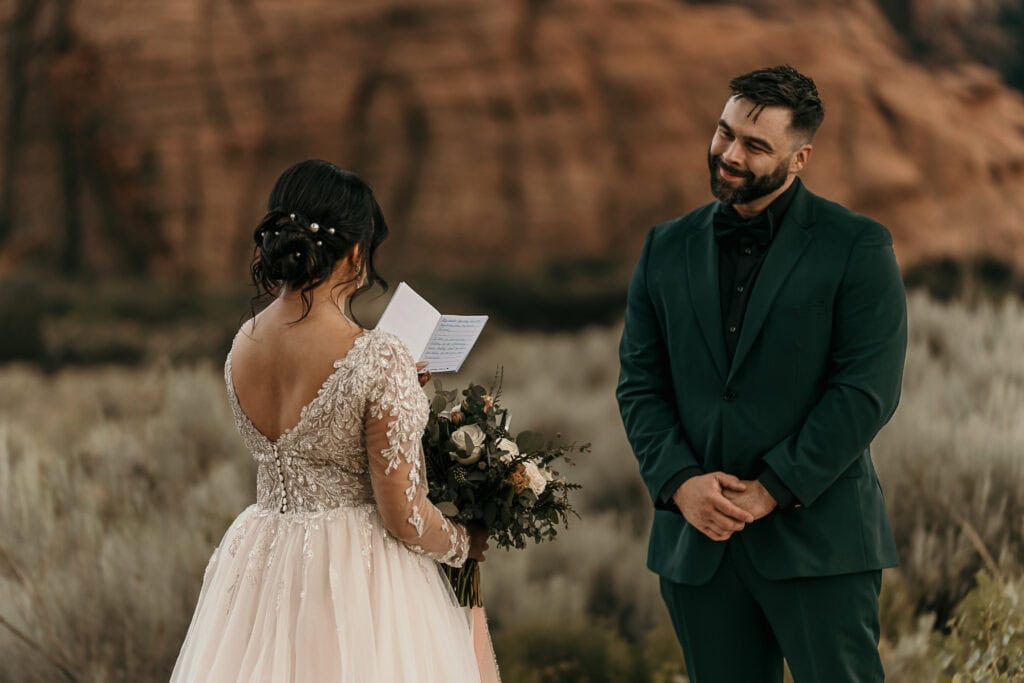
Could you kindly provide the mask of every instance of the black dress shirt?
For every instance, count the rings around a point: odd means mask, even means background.
[[[719,285],[723,334],[730,363],[733,359],[750,296],[768,250],[796,193],[801,180],[797,177],[788,189],[771,203],[764,212],[750,219],[743,219],[732,206],[719,203],[713,217],[716,243],[718,247]],[[792,508],[796,501],[793,494],[770,468],[766,468],[757,479],[773,497],[781,510]],[[663,503],[670,503],[673,495],[687,479],[704,473],[699,467],[689,467],[682,470],[665,485],[660,494]]]

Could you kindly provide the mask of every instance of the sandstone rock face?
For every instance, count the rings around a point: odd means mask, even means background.
[[[10,47],[0,119],[5,140],[0,165],[0,273],[27,262],[69,272],[130,272],[213,284],[244,279],[252,228],[264,212],[265,197],[278,173],[299,158],[324,157],[362,173],[376,189],[393,231],[383,264],[399,271],[510,268],[523,272],[560,259],[595,257],[633,262],[647,227],[709,201],[705,154],[732,75],[760,66],[788,62],[815,78],[828,110],[805,180],[811,189],[883,221],[892,231],[903,267],[944,256],[990,253],[1024,268],[1024,99],[982,66],[932,72],[901,57],[901,42],[873,1],[865,0],[818,8],[783,1],[754,10],[736,5],[685,4],[673,0],[383,1],[176,0],[162,3],[15,1],[0,11]]]
[[[1017,89],[1024,90],[1024,41],[1020,40],[1024,32],[1024,0],[946,0],[942,2],[922,2],[918,0],[876,0],[881,10],[890,20],[916,58],[930,64],[941,65],[976,62],[992,67],[1001,73],[1004,81]]]

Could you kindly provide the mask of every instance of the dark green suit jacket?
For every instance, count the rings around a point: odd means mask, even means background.
[[[630,286],[620,354],[621,368],[617,396],[625,428],[656,509],[649,548],[648,568],[673,581],[696,586],[711,579],[723,555],[725,543],[714,542],[687,523],[674,505],[659,502],[659,492],[682,468],[697,465],[705,472],[722,471],[753,480],[768,466],[795,495],[799,508],[772,513],[736,534],[758,570],[771,579],[833,575],[895,566],[898,556],[868,445],[894,412],[899,399],[907,339],[905,292],[887,228],[800,187],[770,246],[750,297],[733,361],[729,364],[722,333],[717,250],[712,223],[714,203],[654,228],[649,232]]]

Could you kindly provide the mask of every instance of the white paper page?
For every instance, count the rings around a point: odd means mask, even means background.
[[[424,352],[442,316],[439,312],[409,286],[405,282],[401,282],[380,319],[376,328],[396,335],[405,343],[413,357],[418,361],[423,360]]]
[[[458,373],[487,322],[487,315],[441,315],[441,319],[420,359],[428,362],[427,370],[433,373]]]
[[[478,338],[488,319],[488,316],[464,316],[442,315],[433,334],[420,359],[429,362],[428,369],[431,373],[447,372],[458,372]]]

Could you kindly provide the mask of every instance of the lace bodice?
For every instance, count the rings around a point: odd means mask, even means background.
[[[428,500],[421,441],[429,410],[427,400],[418,383],[413,359],[403,343],[391,334],[370,330],[359,336],[346,356],[334,362],[334,371],[326,378],[314,400],[302,408],[298,422],[274,441],[260,433],[241,409],[233,384],[230,352],[225,363],[225,378],[229,399],[241,436],[257,463],[257,504],[261,509],[293,515],[324,512],[342,507],[375,505],[388,532],[411,549],[446,564],[461,566],[468,555],[468,536],[464,528],[447,520]]]

